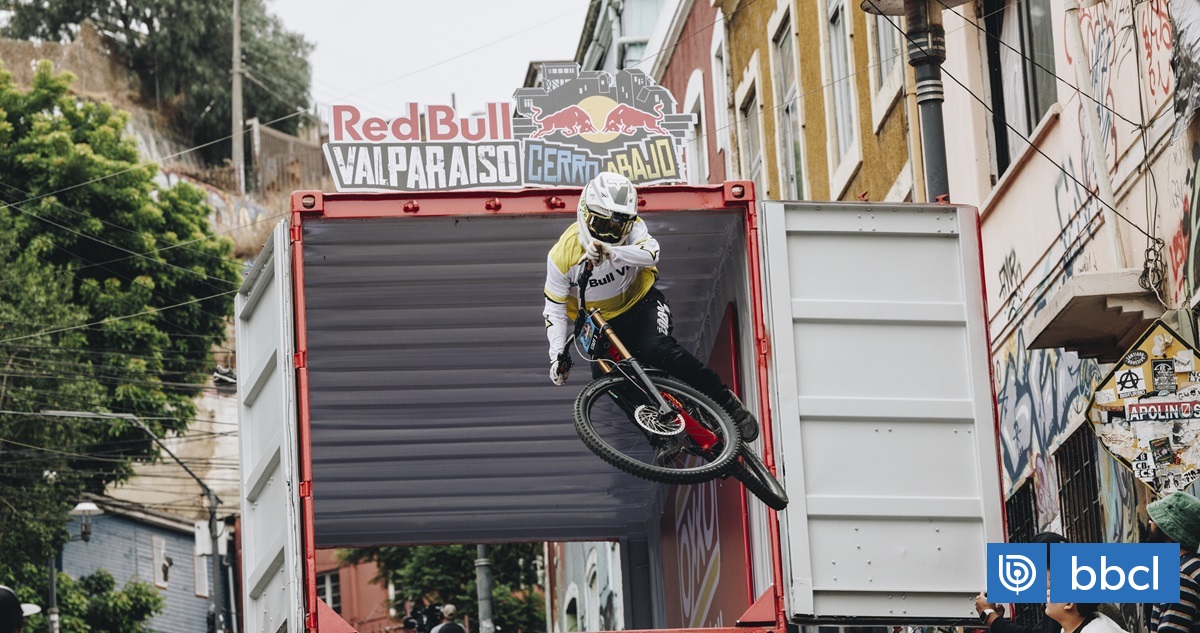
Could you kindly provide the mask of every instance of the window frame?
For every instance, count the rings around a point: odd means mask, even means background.
[[[152,572],[154,584],[157,588],[169,589],[169,572],[163,572],[163,566],[172,567],[167,562],[168,555],[166,549],[167,542],[165,538],[156,534],[151,534],[152,566]]]
[[[831,199],[836,200],[842,197],[862,162],[862,135],[859,130],[859,113],[856,81],[853,72],[844,78],[834,78],[833,73],[830,34],[830,3],[834,4],[837,11],[841,11],[841,18],[845,26],[844,43],[847,69],[854,69],[853,32],[853,19],[846,0],[818,2],[822,76],[824,88],[826,124],[826,142]],[[837,130],[837,99],[835,95],[835,79],[847,82],[848,90],[850,125],[854,137],[844,155],[837,144],[839,137]]]
[[[325,602],[335,613],[341,614],[341,597],[340,568],[316,573],[316,586],[318,598]],[[336,589],[336,600],[333,599],[335,587]]]
[[[710,58],[712,94],[714,114],[710,133],[715,135],[717,153],[723,153],[725,173],[731,174],[731,148],[729,140],[731,135],[729,122],[730,114],[730,94],[728,86],[730,75],[727,43],[724,25],[725,18],[722,10],[718,7],[714,20],[713,33],[710,49]]]
[[[685,149],[687,153],[685,167],[687,171],[689,184],[707,184],[711,176],[711,166],[708,154],[708,128],[705,113],[705,106],[704,73],[699,69],[695,69],[689,78],[683,102],[682,112],[696,114],[696,120],[689,138],[685,138]],[[702,171],[695,168],[695,156],[700,155],[702,166]]]
[[[193,545],[194,579],[194,596],[206,598],[211,597],[211,588],[209,580],[209,557],[200,553],[198,548]]]
[[[791,200],[807,199],[810,189],[808,180],[807,157],[804,132],[805,124],[804,99],[800,97],[801,69],[798,40],[799,36],[789,3],[780,5],[769,20],[767,32],[771,34],[768,50],[774,95],[780,95],[773,108],[775,114],[776,140],[775,144],[779,198]],[[791,68],[793,72],[790,83],[783,77],[784,61],[781,57],[780,44],[785,38],[791,38],[790,45]],[[789,118],[795,116],[797,137],[791,138],[792,127],[789,123]],[[793,142],[798,144],[798,154],[791,146]],[[795,180],[793,192],[791,180],[794,176]]]
[[[757,145],[756,160],[748,152],[749,147],[746,142],[739,143],[740,153],[743,162],[742,177],[755,183],[756,190],[755,195],[758,200],[768,199],[769,186],[766,180],[766,170],[764,141],[765,137],[762,128],[762,104],[757,85],[752,85],[750,89],[739,103],[738,111],[739,117],[739,137],[748,140],[753,133]],[[747,112],[753,112],[754,120],[749,116]]]
[[[867,18],[866,22],[868,41],[868,59],[871,66],[870,81],[873,131],[878,134],[889,113],[899,100],[904,82],[904,66],[906,62],[906,48],[903,36],[898,34],[900,49],[898,57],[885,77],[881,79],[877,67],[885,62],[880,58],[881,54],[879,45],[880,19],[894,20],[903,30],[905,27],[904,16],[889,16],[875,15]],[[894,26],[888,28],[895,31]]]

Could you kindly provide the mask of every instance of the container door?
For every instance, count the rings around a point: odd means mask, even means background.
[[[763,205],[761,237],[772,375],[772,396],[778,454],[791,504],[782,515],[789,615],[811,620],[838,617],[875,617],[900,622],[920,618],[955,620],[975,617],[970,597],[985,587],[985,543],[1003,540],[1001,496],[976,209],[943,205],[912,205],[768,202]]]
[[[303,585],[298,487],[294,353],[291,264],[287,221],[278,224],[236,295],[239,422],[241,481],[244,622],[247,631],[300,633],[304,630]]]

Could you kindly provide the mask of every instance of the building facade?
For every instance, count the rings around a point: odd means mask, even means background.
[[[375,563],[369,562],[350,564],[343,561],[338,557],[337,550],[317,550],[316,565],[316,580],[318,596],[348,623],[361,633],[381,633],[401,630],[404,615],[391,608],[394,598],[388,584],[377,580],[380,571]]]
[[[163,633],[194,633],[207,630],[207,617],[214,585],[211,557],[197,550],[194,523],[186,519],[126,503],[109,503],[96,499],[104,513],[91,518],[92,526],[89,542],[72,541],[63,546],[61,571],[77,579],[106,569],[113,577],[118,587],[134,579],[141,580],[155,587],[163,599],[163,611],[146,621],[147,630]],[[227,570],[222,592],[228,596],[229,577]],[[230,622],[230,630],[239,628]]]

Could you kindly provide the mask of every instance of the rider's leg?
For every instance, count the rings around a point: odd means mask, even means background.
[[[758,437],[759,432],[757,420],[732,391],[725,386],[720,377],[679,344],[672,335],[673,323],[669,305],[664,295],[656,288],[652,287],[645,297],[627,312],[609,321],[611,325],[637,358],[689,384],[710,397],[730,414],[745,441],[752,441]]]

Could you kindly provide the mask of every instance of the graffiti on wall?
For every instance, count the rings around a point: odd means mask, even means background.
[[[1082,420],[1093,387],[1101,378],[1099,367],[1094,361],[1079,358],[1077,354],[1059,349],[1028,349],[1024,332],[1021,328],[996,354],[997,378],[1000,382],[997,394],[1006,491],[1008,495],[1038,468],[1037,461],[1039,455],[1048,455],[1063,439],[1073,420]],[[1056,514],[1057,501],[1043,503],[1039,498],[1039,516],[1045,510],[1046,518]],[[1051,473],[1044,472],[1039,479],[1053,481]],[[1055,494],[1057,489],[1052,487],[1047,493]]]

